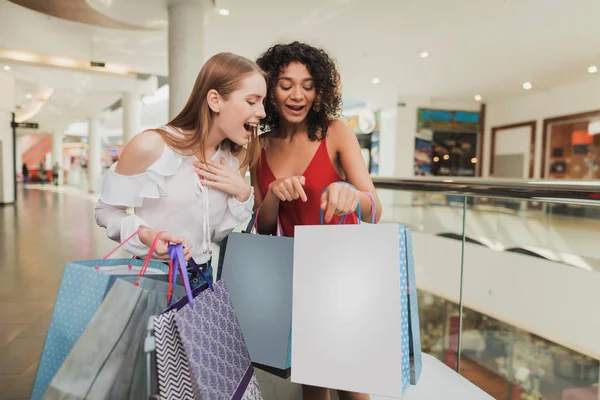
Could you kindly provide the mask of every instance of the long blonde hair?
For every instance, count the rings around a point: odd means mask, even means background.
[[[201,160],[205,162],[206,139],[214,123],[214,113],[210,108],[207,102],[207,95],[209,91],[215,89],[226,101],[235,90],[239,89],[241,81],[252,73],[260,73],[266,80],[266,75],[256,63],[244,57],[231,53],[219,53],[210,58],[202,68],[197,78],[190,96],[186,104],[180,113],[167,124],[185,131],[190,131],[194,133],[182,137],[176,137],[161,129],[157,130],[169,147],[184,155],[190,155],[199,154]],[[258,159],[260,147],[257,137],[253,134],[248,143],[246,156],[240,167],[253,166]],[[235,154],[239,153],[243,147],[227,139],[222,144]]]

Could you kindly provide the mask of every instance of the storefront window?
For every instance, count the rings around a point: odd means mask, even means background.
[[[571,180],[591,180],[600,179],[600,170],[597,165],[600,159],[600,134],[590,134],[588,128],[591,120],[580,121],[556,124],[551,125],[550,130],[550,143],[547,156],[548,160],[548,176],[550,179]]]

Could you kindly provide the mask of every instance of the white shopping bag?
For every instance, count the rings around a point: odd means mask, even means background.
[[[363,225],[299,226],[295,227],[293,281],[292,341],[292,381],[296,383],[398,398],[402,397],[410,382],[409,336],[407,282],[406,229],[398,224]]]

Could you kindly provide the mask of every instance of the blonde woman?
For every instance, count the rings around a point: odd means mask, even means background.
[[[182,111],[164,127],[139,133],[126,145],[118,162],[113,165],[102,178],[100,196],[95,212],[97,224],[107,229],[107,236],[119,243],[134,234],[135,236],[122,247],[135,257],[144,257],[159,233],[154,258],[164,260],[169,258],[167,247],[168,243],[184,243],[186,259],[192,258],[206,273],[207,279],[212,279],[210,243],[219,241],[251,215],[254,203],[254,189],[243,179],[247,169],[257,158],[258,145],[256,135],[258,124],[265,115],[263,100],[266,95],[266,82],[264,73],[252,60],[230,53],[220,53],[209,59],[200,72],[188,101]],[[203,283],[203,279],[188,268],[193,288]],[[134,215],[126,212],[128,207],[134,207]]]

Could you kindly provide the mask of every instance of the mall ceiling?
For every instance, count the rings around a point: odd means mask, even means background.
[[[9,0],[10,2],[47,15],[67,20],[94,26],[112,29],[127,29],[142,30],[149,29],[113,19],[105,15],[89,5],[85,0],[72,0],[68,1],[60,0]]]
[[[599,74],[589,74],[587,68],[600,62],[600,32],[597,28],[597,17],[600,13],[600,2],[596,0],[569,2],[562,0],[304,0],[217,0],[213,7],[208,0],[187,0],[205,2],[208,12],[197,33],[203,38],[206,56],[222,51],[232,51],[254,58],[271,45],[282,41],[301,40],[323,47],[337,59],[342,75],[346,101],[385,105],[436,100],[470,102],[476,107],[474,95],[481,95],[484,102],[494,102],[527,95],[577,81],[597,79]],[[148,74],[167,75],[167,0],[72,0],[70,6],[57,8],[58,0],[0,0],[0,49],[17,50],[49,56],[110,63],[122,69]],[[120,93],[85,89],[74,79],[72,88],[55,88],[51,98],[73,90],[95,100],[83,110],[68,112],[83,117],[90,109],[107,107]],[[8,64],[16,71],[23,63],[11,63],[0,55],[0,63]],[[36,73],[23,78],[29,85],[38,83]],[[522,84],[532,82],[532,90],[524,90]],[[219,9],[228,9],[229,16],[219,14]],[[74,72],[89,75],[89,70]],[[117,73],[110,78],[123,79]]]

